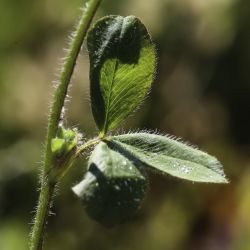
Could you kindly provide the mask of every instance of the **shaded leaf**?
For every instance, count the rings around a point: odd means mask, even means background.
[[[227,179],[225,177],[222,166],[216,158],[205,153],[197,149],[165,136],[145,133],[136,133],[132,134],[125,134],[112,137],[111,142],[119,148],[120,147],[132,154],[142,162],[150,167],[163,173],[167,173],[174,176],[192,181],[202,182],[223,183],[227,183]]]
[[[142,101],[150,89],[154,76],[156,63],[155,48],[145,27],[136,17],[132,16],[125,17],[119,16],[109,16],[103,18],[96,23],[93,28],[88,32],[87,43],[90,61],[90,80],[91,102],[93,114],[97,125],[103,135],[109,130],[116,128]]]
[[[112,226],[122,222],[135,213],[139,207],[144,197],[147,187],[147,181],[143,169],[139,166],[134,165],[134,163],[124,156],[108,147],[107,143],[100,142],[93,151],[88,164],[88,170],[83,180],[73,188],[74,193],[81,199],[89,216],[105,226]]]

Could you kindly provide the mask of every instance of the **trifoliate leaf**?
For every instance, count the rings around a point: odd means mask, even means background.
[[[225,177],[222,166],[216,158],[206,153],[168,137],[145,133],[136,133],[132,134],[125,134],[112,137],[111,142],[115,145],[113,146],[127,151],[136,157],[143,163],[150,167],[163,173],[167,173],[174,176],[192,181],[202,182],[223,183],[227,183],[227,179]]]
[[[147,181],[145,175],[141,166],[135,166],[134,163],[124,156],[108,147],[107,143],[100,142],[93,151],[88,164],[88,170],[83,180],[73,188],[74,193],[81,199],[89,216],[100,223],[106,226],[112,226],[121,223],[133,215],[138,209],[144,197],[147,187]]]
[[[120,16],[109,16],[103,18],[96,23],[93,28],[88,32],[87,43],[90,61],[90,82],[91,102],[94,118],[98,127],[103,135],[109,130],[116,128],[130,113],[136,109],[150,89],[154,76],[156,64],[156,60],[155,49],[150,37],[145,27],[140,20],[133,16],[124,17]]]

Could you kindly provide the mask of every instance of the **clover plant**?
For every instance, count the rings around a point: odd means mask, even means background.
[[[140,20],[133,16],[124,17],[112,15],[100,19],[87,31],[101,0],[90,0],[85,3],[82,16],[76,31],[73,36],[69,51],[64,63],[59,81],[53,98],[48,125],[45,149],[43,172],[41,178],[41,187],[39,200],[31,236],[30,249],[42,249],[46,222],[52,202],[55,187],[70,168],[78,156],[86,150],[92,149],[88,162],[87,170],[81,182],[72,188],[73,192],[80,198],[88,215],[95,220],[105,226],[113,226],[125,221],[135,213],[141,205],[148,187],[148,170],[170,175],[194,182],[221,183],[227,183],[222,166],[216,158],[168,135],[160,135],[145,131],[119,134],[113,132],[142,102],[149,92],[154,81],[156,72],[156,49],[146,28]],[[95,138],[86,141],[78,130],[65,127],[62,112],[68,88],[78,54],[86,34],[90,66],[90,90],[92,111],[99,133]]]

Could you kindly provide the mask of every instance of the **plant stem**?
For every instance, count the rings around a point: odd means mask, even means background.
[[[45,144],[45,149],[43,171],[41,178],[41,189],[39,197],[38,206],[35,217],[34,221],[34,225],[32,229],[30,241],[30,250],[38,250],[42,249],[43,245],[45,227],[50,207],[52,203],[52,199],[55,185],[51,184],[46,181],[47,177],[47,173],[50,168],[53,168],[52,154],[51,149],[51,140],[55,137],[57,132],[62,110],[67,93],[69,84],[73,73],[77,58],[81,48],[84,39],[91,22],[97,10],[101,0],[88,0],[85,4],[82,15],[72,39],[66,58],[62,67],[60,78],[53,97],[52,104],[50,111],[47,132]]]
[[[31,237],[31,242],[30,249],[34,250],[37,249],[42,249],[43,246],[44,232],[47,220],[47,218],[49,214],[49,210],[52,204],[52,198],[54,190],[54,185],[50,185],[45,183],[45,180],[41,185],[41,190],[39,198],[38,207],[32,232]]]

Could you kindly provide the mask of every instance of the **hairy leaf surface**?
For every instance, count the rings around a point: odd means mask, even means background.
[[[209,155],[206,153],[180,142],[164,136],[145,133],[135,133],[133,134],[125,134],[112,137],[111,141],[116,147],[129,152],[145,164],[154,169],[174,176],[192,181],[203,182],[223,183],[227,183],[227,179],[225,177],[222,166],[218,160],[214,157]]]
[[[109,16],[103,18],[96,23],[93,28],[88,32],[87,43],[90,61],[90,86],[92,110],[97,126],[104,135],[109,130],[116,128],[130,113],[136,109],[150,89],[154,77],[156,62],[155,49],[150,37],[145,27],[140,20],[133,16],[121,17],[123,16]]]

